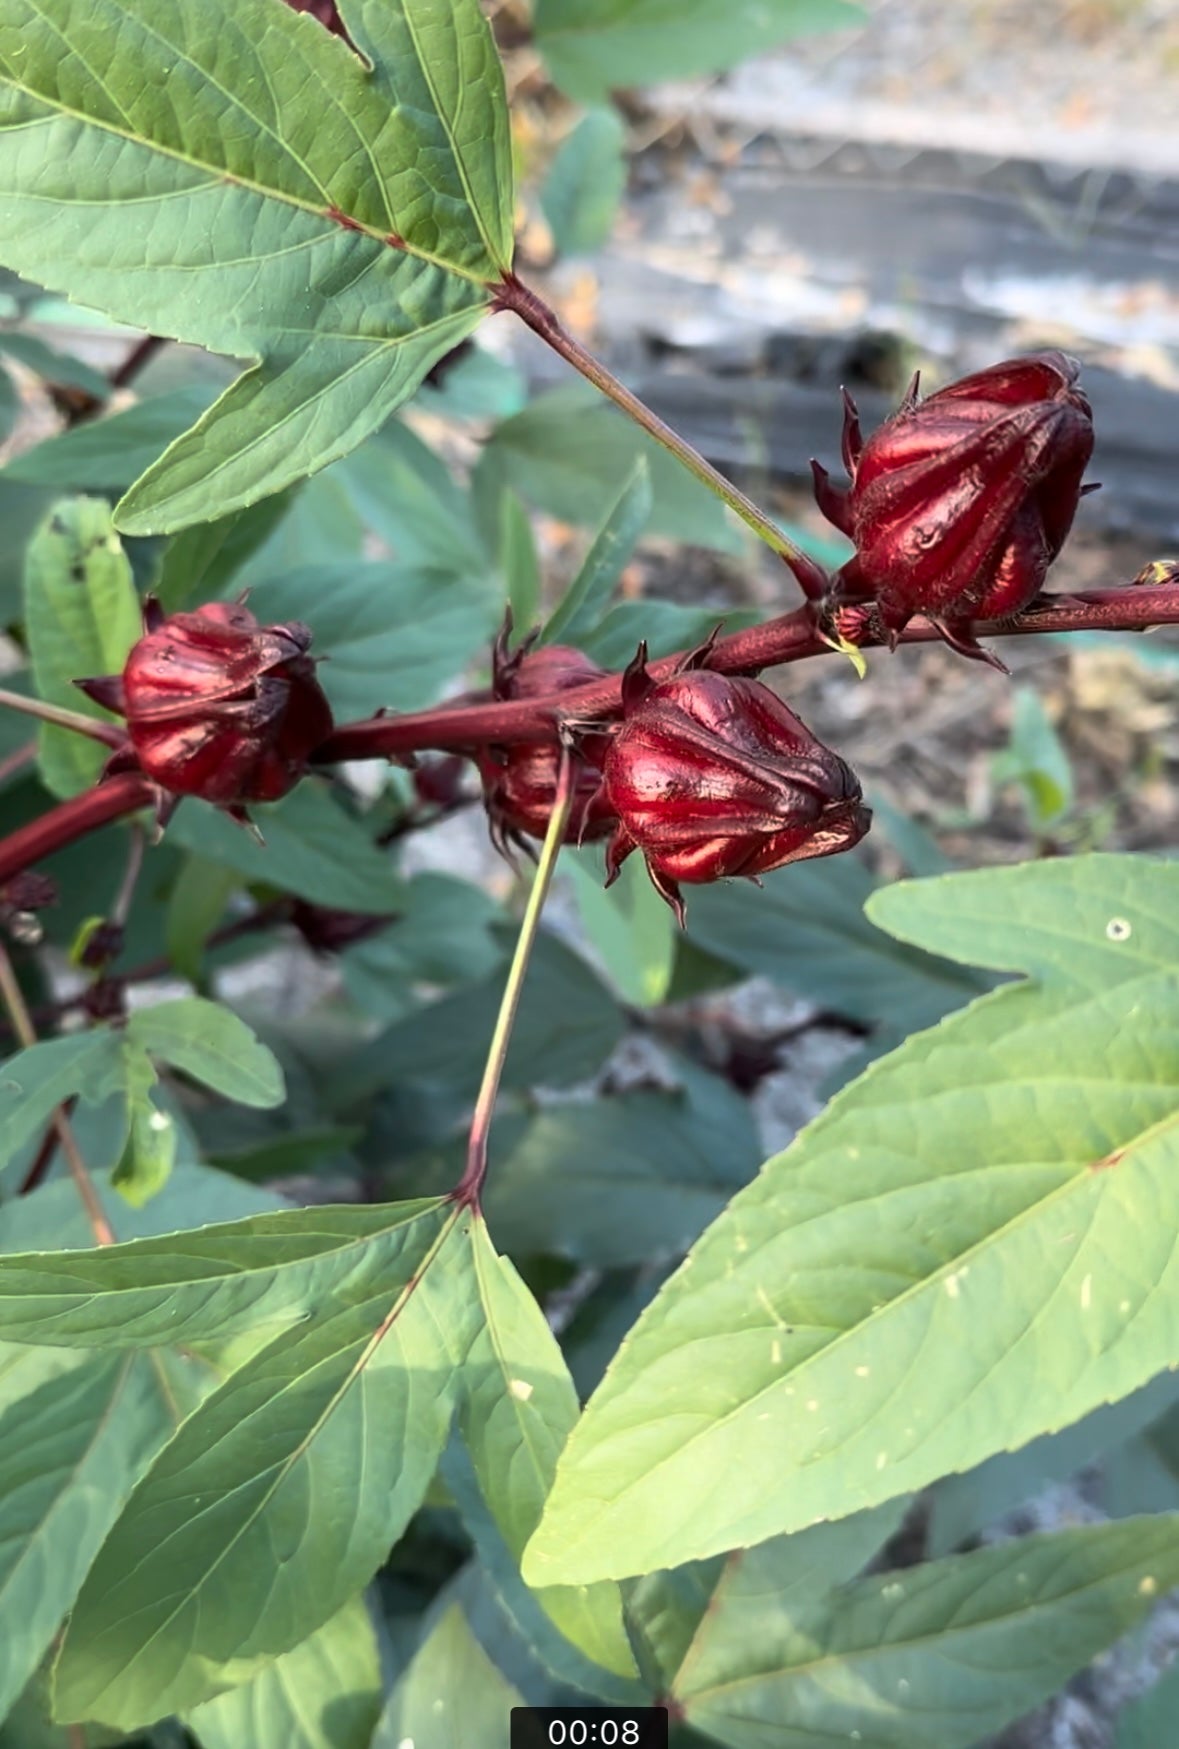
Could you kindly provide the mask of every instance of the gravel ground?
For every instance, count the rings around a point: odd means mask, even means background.
[[[1170,174],[1179,162],[1179,6],[1172,0],[929,0],[859,0],[868,17],[864,27],[812,38],[738,69],[713,85],[703,107],[762,126],[782,127],[785,118],[794,130],[976,149],[998,155],[1046,157]],[[660,101],[677,106],[670,87]]]

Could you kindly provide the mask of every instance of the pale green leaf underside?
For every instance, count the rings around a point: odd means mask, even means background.
[[[464,1364],[459,1426],[485,1500],[513,1558],[517,1560],[540,1517],[562,1447],[580,1412],[576,1392],[561,1350],[540,1309],[509,1260],[497,1255],[481,1219],[471,1225],[472,1262],[483,1322]],[[618,1676],[637,1675],[623,1624],[619,1587],[606,1583],[592,1587],[555,1588],[538,1593],[538,1601],[552,1620],[581,1651]]]
[[[61,1346],[139,1346],[204,1339],[310,1313],[345,1289],[354,1299],[395,1264],[405,1248],[436,1232],[448,1217],[445,1201],[428,1200],[369,1208],[346,1206],[282,1211],[89,1251],[48,1252],[0,1257],[0,1337]]]
[[[183,1424],[137,1488],[92,1567],[73,1613],[57,1670],[56,1712],[64,1720],[93,1719],[127,1729],[190,1707],[244,1680],[315,1632],[370,1579],[420,1500],[436,1467],[452,1415],[456,1371],[473,1333],[469,1269],[459,1213],[452,1208],[406,1228],[397,1254],[387,1256],[379,1278],[332,1295],[320,1316],[284,1331],[225,1381]]]
[[[33,1349],[5,1350],[0,1353],[0,1395],[15,1395],[0,1414],[0,1645],[0,1717],[4,1717],[42,1660],[87,1571],[146,1457],[173,1431],[148,1356],[68,1356]]]
[[[396,1687],[381,1720],[370,1749],[404,1749],[407,1743],[418,1749],[508,1749],[511,1710],[524,1704],[523,1698],[487,1656],[470,1629],[460,1604],[456,1602],[441,1616]]]
[[[1144,1616],[1179,1577],[1179,1518],[1168,1514],[1029,1537],[959,1557],[862,1579],[807,1604],[781,1598],[772,1588],[745,1596],[742,1609],[708,1620],[672,1690],[690,1722],[733,1749],[810,1749],[818,1741],[856,1741],[864,1749],[966,1749],[1052,1694],[1070,1675]]]
[[[198,996],[150,1005],[135,1012],[127,1022],[127,1036],[155,1058],[180,1070],[238,1103],[265,1108],[281,1104],[285,1091],[283,1073],[275,1056],[237,1015],[221,1004]]]
[[[731,1203],[645,1313],[574,1431],[523,1570],[533,1584],[618,1577],[745,1544],[871,1505],[1067,1424],[1179,1362],[1179,941],[1179,867],[1127,857],[1089,857],[906,885],[873,901],[873,916],[939,953],[1035,969],[1035,979],[1004,987],[879,1061]]]
[[[163,532],[242,507],[348,452],[412,392],[431,363],[473,328],[510,260],[512,196],[502,75],[476,0],[343,0],[350,26],[373,63],[371,71],[340,41],[274,0],[7,0],[0,26],[0,256],[18,271],[154,332],[258,362],[129,492],[119,522],[128,532]]]
[[[373,1623],[363,1598],[356,1596],[311,1637],[270,1664],[250,1682],[196,1708],[187,1721],[204,1749],[301,1749],[368,1749],[380,1709],[381,1678],[379,1655]]]

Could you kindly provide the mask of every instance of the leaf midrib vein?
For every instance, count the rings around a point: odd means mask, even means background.
[[[134,149],[157,154],[224,183],[228,189],[239,187],[262,199],[275,201],[323,220],[327,225],[352,230],[386,247],[397,247],[402,252],[474,284],[485,286],[489,283],[473,271],[425,250],[400,236],[398,245],[389,244],[386,236],[364,222],[347,215],[351,222],[344,228],[326,210],[298,197],[156,141],[132,133],[73,107],[56,97],[49,97],[7,72],[2,75],[5,82],[54,114],[66,117],[84,127],[92,127],[123,140]],[[482,237],[482,221],[472,210]],[[112,200],[111,206],[122,204]]]
[[[272,1478],[259,1497],[253,1511],[247,1514],[232,1537],[145,1641],[135,1651],[119,1673],[98,1694],[104,1694],[139,1661],[159,1637],[192,1602],[198,1601],[203,1590],[266,1508],[297,1462],[305,1455],[355,1381],[359,1378],[444,1245],[462,1212],[456,1204],[405,1285],[397,1291],[392,1306],[368,1341],[318,1418],[286,1458],[273,1468]],[[144,1558],[119,1579],[120,1585],[129,1582],[145,1561],[159,1556],[168,1539],[156,1543]],[[286,1383],[276,1396],[298,1384],[301,1376]],[[202,1458],[215,1448],[208,1447]]]
[[[673,1450],[648,1465],[641,1477],[644,1485],[659,1471],[700,1441],[710,1438],[716,1430],[744,1416],[787,1379],[795,1379],[814,1361],[825,1360],[842,1345],[852,1340],[869,1323],[881,1324],[911,1299],[936,1289],[938,1284],[987,1247],[999,1243],[1009,1231],[1033,1213],[1039,1215],[1057,1199],[1063,1200],[1083,1179],[1088,1169],[1081,1165],[1075,1173],[1037,1200],[1026,1205],[1007,1221],[901,1292],[878,1313],[870,1313],[842,1331],[828,1344],[805,1357],[791,1372],[780,1374],[731,1409],[709,1421],[706,1427],[679,1438]],[[1146,1142],[1154,1133],[1175,1122],[1179,1113],[1174,1113],[1151,1126],[1122,1150],[1126,1153]],[[629,1489],[602,1503],[608,1506],[616,1503]],[[1050,1290],[1054,1295],[1060,1288],[1059,1280]],[[682,1420],[682,1411],[677,1411],[671,1418]]]

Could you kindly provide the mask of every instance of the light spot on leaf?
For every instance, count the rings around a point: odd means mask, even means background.
[[[1080,1305],[1083,1310],[1087,1310],[1091,1307],[1092,1287],[1092,1275],[1087,1273],[1082,1282],[1080,1292]]]
[[[521,1379],[512,1379],[509,1384],[509,1389],[512,1396],[521,1401],[527,1401],[532,1395],[535,1387],[528,1381]]]
[[[1115,942],[1123,942],[1129,939],[1132,933],[1132,927],[1129,921],[1123,918],[1116,917],[1110,919],[1107,924],[1105,933],[1109,940]]]
[[[1139,1594],[1145,1596],[1152,1596],[1158,1591],[1158,1581],[1154,1576],[1146,1575],[1141,1579],[1137,1588]]]
[[[863,1378],[870,1376],[870,1368],[866,1365],[862,1365],[855,1368],[855,1376]]]
[[[775,1339],[771,1346],[771,1358],[772,1364],[776,1366],[781,1364],[782,1355],[780,1342]]]
[[[888,1455],[886,1451],[882,1451],[878,1453],[876,1460],[876,1467],[877,1471],[881,1471],[886,1467],[888,1460]]]
[[[818,1410],[819,1404],[817,1399],[811,1399],[807,1401],[806,1406],[807,1410],[813,1412]]]

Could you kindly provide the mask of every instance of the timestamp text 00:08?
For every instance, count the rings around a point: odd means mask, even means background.
[[[580,1749],[592,1742],[604,1749],[622,1749],[639,1743],[639,1724],[633,1720],[621,1721],[605,1720],[594,1726],[592,1740],[589,1726],[585,1721],[575,1719],[568,1722],[561,1720],[550,1720],[547,1725],[547,1737],[552,1749]]]

